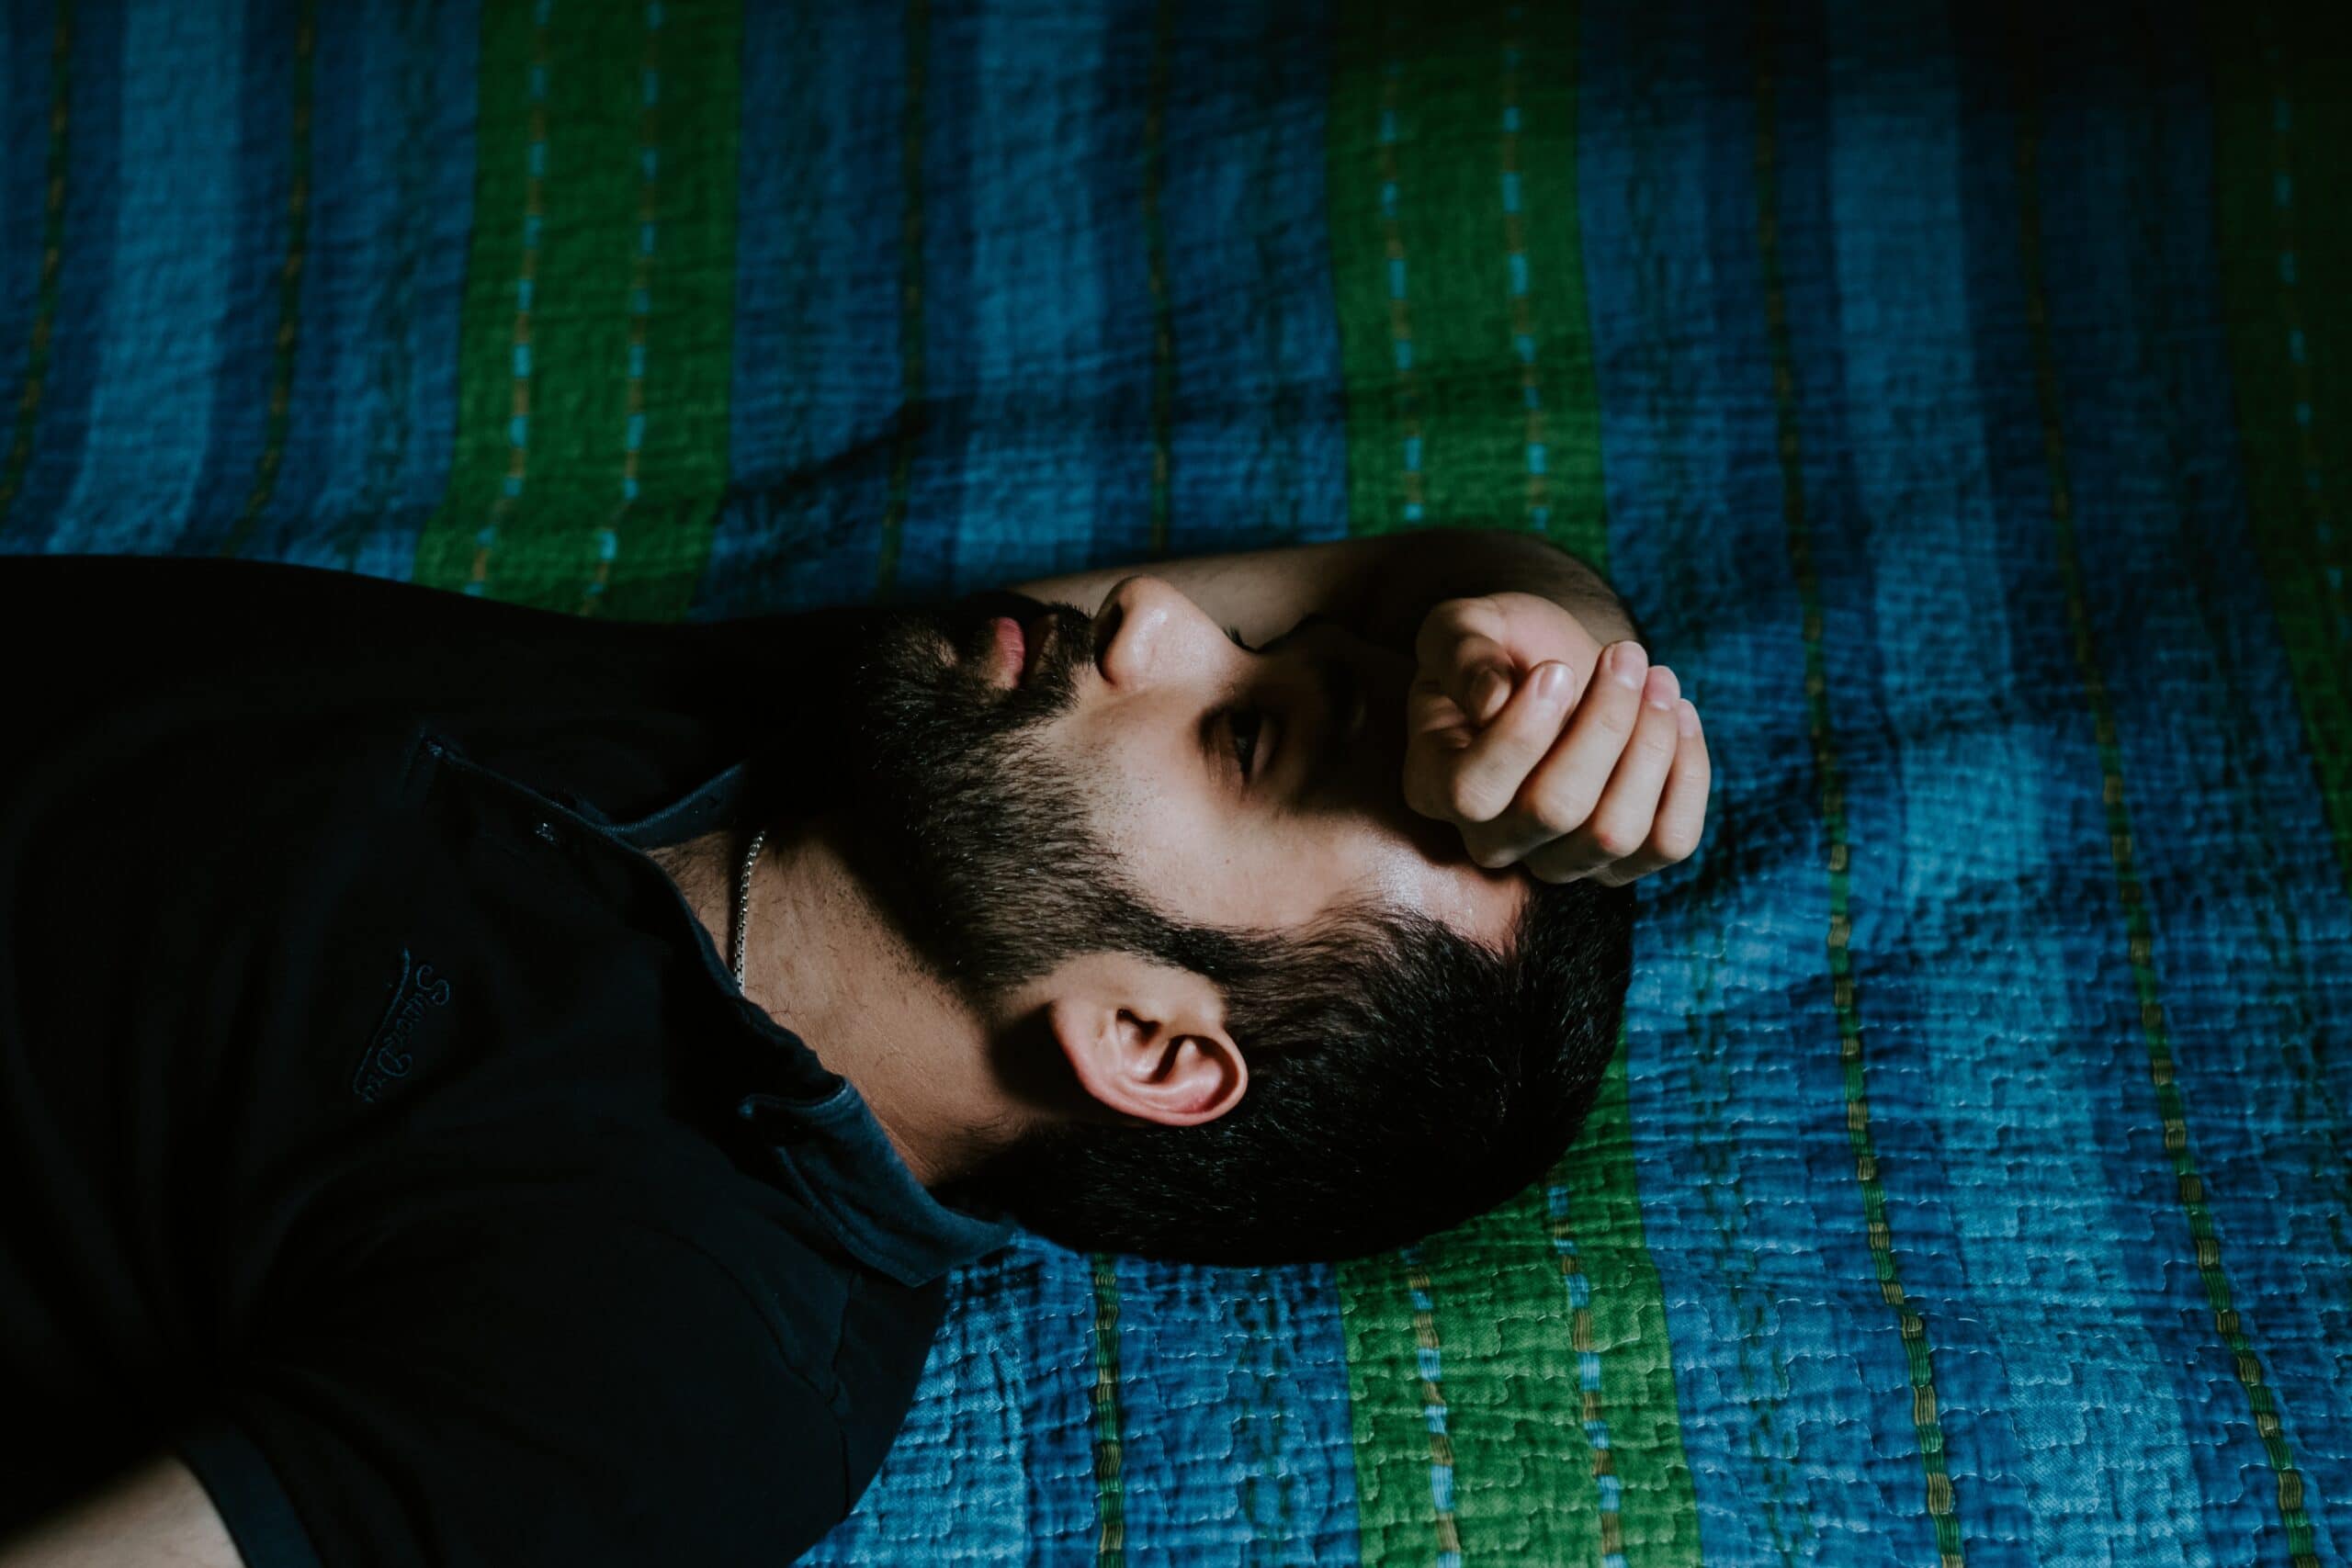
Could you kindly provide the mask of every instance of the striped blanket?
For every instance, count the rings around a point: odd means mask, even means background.
[[[1539,530],[1604,568],[1707,716],[1718,783],[1701,854],[1643,884],[1625,1040],[1587,1135],[1550,1177],[1497,1213],[1410,1251],[1334,1269],[1201,1270],[1022,1246],[964,1275],[906,1432],[823,1563],[2352,1564],[2352,48],[2341,9],[2271,0],[2035,8],[1866,0],[1390,0],[485,1],[429,6],[382,0],[9,0],[0,70],[0,550],[232,554],[310,562],[605,616],[682,619],[967,588],[1098,564],[1471,520]]]

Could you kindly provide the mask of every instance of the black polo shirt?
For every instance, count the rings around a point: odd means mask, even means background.
[[[595,621],[306,567],[145,558],[0,558],[0,649],[11,676],[0,811],[0,1537],[157,1451],[176,1452],[207,1487],[249,1568],[434,1564],[779,1564],[849,1511],[899,1426],[941,1312],[943,1272],[1002,1243],[1005,1227],[940,1204],[914,1181],[853,1089],[741,993],[709,935],[645,850],[821,798],[820,735],[830,639],[854,633],[826,614],[670,626]]]

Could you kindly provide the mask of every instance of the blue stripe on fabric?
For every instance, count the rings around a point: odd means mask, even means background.
[[[691,618],[720,618],[797,606],[865,600],[873,593],[905,385],[901,290],[905,184],[903,142],[910,77],[908,6],[793,3],[745,7],[742,23],[729,482]]]
[[[976,429],[990,422],[973,394],[976,324],[971,310],[979,227],[993,220],[972,199],[979,143],[965,131],[983,110],[981,25],[969,0],[957,0],[951,11],[942,0],[925,0],[929,17],[923,60],[923,140],[920,156],[923,220],[919,271],[923,390],[912,435],[896,573],[882,588],[887,596],[908,600],[945,593],[956,580],[954,556],[965,499],[964,452]],[[1000,146],[994,155],[1001,164],[1010,155]]]
[[[1119,62],[1148,57],[1152,11],[1139,0],[1126,0],[1112,13],[1064,16],[1042,26],[1036,14],[997,6],[977,18],[934,7],[929,77],[938,92],[936,124],[959,127],[956,138],[934,138],[926,156],[925,358],[932,419],[904,530],[898,583],[906,597],[967,590],[1133,558],[1148,525],[1151,310],[1143,277],[1139,107],[1115,101],[1143,87]],[[1084,243],[1098,231],[1118,234],[1134,252],[1132,264]]]
[[[458,349],[472,191],[479,17],[471,5],[430,10],[383,0],[319,8],[313,58],[311,173],[289,421],[276,484],[246,555],[401,579],[411,576],[417,536],[446,490],[453,448]],[[224,479],[241,507],[251,471]],[[259,308],[275,330],[275,294]]]
[[[1181,1563],[1208,1552],[1221,1559],[1290,1565],[1360,1560],[1345,1358],[1336,1281],[1329,1267],[1274,1269],[1184,1268],[1138,1260],[1122,1260],[1120,1396],[1129,1438],[1123,1450],[1127,1557],[1135,1564]]]
[[[80,7],[73,20],[66,195],[57,303],[51,325],[50,358],[22,489],[0,520],[0,550],[34,553],[44,548],[82,469],[104,344],[122,174],[120,158],[123,22],[119,7]],[[43,33],[39,71],[42,82],[40,133],[31,146],[11,152],[32,160],[34,180],[46,182],[49,49]],[[55,7],[29,0],[13,0],[20,38],[31,42],[34,28],[54,24]],[[36,269],[46,219],[28,235]],[[21,380],[12,385],[5,406],[11,410],[24,388]],[[11,211],[40,211],[21,205],[12,197]],[[23,317],[28,348],[32,317]]]
[[[1911,605],[1880,570],[1905,571],[1920,555],[1901,542],[1913,519],[1903,510],[1887,518],[1896,537],[1873,550],[1875,514],[1861,492],[1869,429],[1883,416],[1892,366],[1864,343],[1856,363],[1841,310],[1868,294],[1840,265],[1892,220],[1858,192],[1936,173],[1921,144],[1931,123],[1910,105],[1899,135],[1882,130],[1859,157],[1849,145],[1834,169],[1820,0],[1792,0],[1778,21],[1770,47],[1775,242],[1789,344],[1809,556],[1819,596],[1830,750],[1844,802],[1852,960],[1869,1136],[1890,1234],[1893,1266],[1909,1308],[1923,1318],[1926,1361],[1955,1522],[1978,1568],[2020,1562],[2030,1526],[2008,1478],[2018,1472],[2020,1451],[2001,1414],[2008,1396],[1954,1237],[1973,1191],[1956,1191],[1937,1132],[1932,1085],[1950,1069],[1931,1037],[1932,1021],[1947,1016],[1934,960],[1923,960],[1912,937],[1907,820],[1914,803],[1894,763],[1903,731],[1891,709],[1913,689],[1890,680],[1889,661],[1929,605]],[[1823,1444],[1820,1463],[1866,1428],[1888,1445],[1893,1458],[1865,1466],[1883,1530],[1849,1517],[1844,1527],[1872,1539],[1865,1558],[1895,1549],[1874,1538],[1909,1539],[1897,1559],[1925,1561],[1934,1556],[1934,1523],[1913,1378],[1895,1313],[1878,1288],[1863,1216],[1840,1217],[1862,1202],[1855,1150],[1842,1124],[1846,1093],[1834,1032],[1814,1046],[1830,1070],[1815,1082],[1838,1097],[1811,1111],[1814,1126],[1831,1102],[1841,1109],[1829,1134],[1804,1143],[1825,1226],[1853,1223],[1862,1272],[1839,1295],[1867,1398],[1868,1427]],[[1815,847],[1817,874],[1827,877],[1826,836]],[[1949,189],[1953,161],[1939,165]]]
[[[1162,160],[1165,265],[1175,351],[1168,546],[1177,556],[1340,537],[1347,533],[1345,397],[1332,270],[1323,146],[1330,90],[1330,0],[1219,0],[1185,8],[1172,46]]]
[[[2342,1397],[2341,1353],[2352,1337],[2352,1271],[2312,1260],[2351,1233],[2342,1103],[2325,1105],[2324,1061],[2352,1048],[2352,977],[2342,885],[2322,852],[2327,831],[2312,768],[2270,761],[2303,756],[2308,744],[2246,524],[2214,251],[2212,134],[2194,17],[2165,6],[2153,28],[2112,33],[2127,46],[2092,60],[2049,106],[2045,210],[2052,254],[2069,259],[2049,277],[2051,319],[2070,324],[2060,360],[2089,615],[2115,718],[2136,862],[2149,899],[2155,969],[2193,1155],[2219,1238],[2221,1269],[2274,1396],[2326,1562],[2352,1550],[2352,1413]],[[2246,1398],[2185,1249],[2175,1282],[2181,1335],[2228,1436],[2220,1461],[2251,1475],[2227,1514],[2283,1561],[2287,1540]]]
[[[930,1351],[915,1400],[876,1477],[847,1518],[799,1561],[810,1568],[905,1563],[1015,1564],[1026,1561],[1026,1483],[1023,1472],[1025,1409],[1022,1400],[1006,1395],[1025,1382],[1023,1269],[1033,1267],[1010,1251],[949,1277],[944,1321]]]
[[[1994,17],[1955,6],[1962,102],[2001,106],[1962,122],[1962,191],[1981,418],[2020,680],[2047,682],[2047,705],[2020,706],[2049,787],[2050,852],[2034,886],[2042,901],[2035,935],[2088,1024],[2059,1046],[2075,1067],[2072,1089],[2093,1129],[2084,1146],[2098,1153],[2103,1204],[2089,1211],[2090,1224],[2117,1226],[2111,1274],[2097,1280],[2020,1252],[2018,1298],[2072,1324],[2085,1344],[2112,1356],[2099,1331],[2117,1306],[2138,1319],[2130,1327],[2154,1343],[2159,1378],[2113,1412],[2111,1439],[2126,1452],[2159,1446],[2142,1438],[2143,1422],[2178,1429],[2194,1495],[2167,1506],[2195,1505],[2181,1541],[2207,1562],[2237,1562],[2258,1507],[2242,1495],[2258,1450],[2235,1445],[2211,1366],[2193,1348],[2212,1336],[2155,1104],[2125,944],[2126,924],[2108,850],[2101,766],[2076,665],[2055,536],[2020,240],[2012,46]],[[2059,210],[2045,164],[2053,148],[2046,116],[2036,152],[2043,165],[2041,213],[2045,291],[2070,267],[2102,268],[2105,240]],[[2061,411],[2075,505],[2080,513],[2086,480],[2082,447],[2109,418],[2103,398]],[[2040,1169],[2060,1202],[2091,1179],[2060,1165]],[[2052,328],[2061,355],[2075,343],[2075,329]],[[2082,1427],[2069,1425],[2059,1437],[2088,1440]]]
[[[1702,7],[1611,3],[1589,8],[1582,26],[1577,185],[1589,256],[1640,255],[1652,265],[1589,268],[1613,573],[1708,716],[1717,784],[1699,865],[1647,883],[1627,1006],[1630,1124],[1645,1235],[1657,1263],[1705,1556],[1719,1561],[1914,1562],[1933,1556],[1904,1358],[1891,1313],[1879,1296],[1850,1150],[1827,967],[1828,884],[1818,781],[1810,761],[1801,610],[1788,555],[1757,223],[1753,62],[1744,35],[1711,27]],[[1856,953],[1871,953],[1876,913],[1860,910]],[[1679,899],[1657,897],[1689,874],[1701,886]]]
[[[1091,1561],[1102,1526],[1096,1479],[1096,1424],[1093,1406],[1095,1300],[1091,1260],[1024,1233],[1015,1244],[1017,1292],[1024,1309],[1021,1327],[1026,1372],[1016,1393],[1023,1403],[1027,1563],[1043,1565]]]
[[[1846,438],[1874,555],[1885,724],[1903,744],[1881,763],[1896,816],[1853,863],[1857,903],[1895,910],[1905,940],[1897,964],[1871,975],[1861,997],[1872,1044],[1871,1095],[1874,1122],[1896,1108],[1922,1122],[1907,1137],[1936,1157],[1888,1168],[1889,1194],[1908,1197],[1931,1164],[1949,1174],[1942,1235],[1900,1234],[1905,1287],[1966,1298],[1961,1312],[1929,1309],[1936,1378],[1970,1562],[1983,1563],[1989,1541],[2032,1562],[2098,1557],[2126,1520],[2194,1538],[2197,1499],[2160,1347],[2137,1325],[2122,1292],[2132,1214],[2114,1204],[2101,1169],[2075,1164],[2083,1150],[2107,1146],[2084,1092],[2086,1067],[2081,1043],[2092,1028],[2071,1002],[2081,967],[2044,881],[2053,864],[2104,870],[2106,838],[2052,795],[2079,789],[2018,712],[2013,694],[2068,682],[2064,612],[2040,613],[2015,626],[2007,590],[2018,576],[2048,575],[2048,552],[2006,559],[1981,427],[1960,197],[1961,101],[1952,64],[1935,47],[1943,19],[1839,0],[1831,6],[1832,180],[1838,321],[1849,381]],[[1985,236],[2016,268],[2014,227]],[[1874,1051],[1892,1037],[1904,1060],[1899,1079]],[[1987,956],[1999,954],[2006,984],[1982,983]],[[2085,1423],[2086,1404],[2129,1418]],[[2055,1291],[2015,1285],[2038,1269]],[[2008,366],[2030,398],[2031,367]]]
[[[173,6],[131,8],[124,25],[119,159],[121,191],[107,259],[110,275],[104,313],[92,323],[98,339],[96,382],[80,472],[47,543],[51,552],[168,553],[177,540],[203,469],[213,420],[219,331],[230,311],[232,256],[243,221],[237,175],[243,25],[240,0],[188,0]]]
[[[1064,224],[1080,220],[1090,251],[1081,295],[1069,302],[1063,352],[1077,355],[1089,392],[1076,395],[1077,376],[1057,386],[1041,366],[1029,395],[1057,397],[1069,406],[1050,446],[1021,441],[1054,470],[1085,471],[1088,501],[1066,523],[1049,522],[1036,539],[1034,512],[967,513],[967,528],[978,522],[995,558],[1021,564],[1040,549],[1082,547],[1085,566],[1136,561],[1151,555],[1159,307],[1151,288],[1153,241],[1146,216],[1144,153],[1148,140],[1159,0],[1111,0],[1093,8],[1104,16],[1100,42],[1087,42],[1083,32],[1040,61],[1083,107],[1066,115],[1059,140],[1080,120],[1091,128],[1087,143],[1064,165],[1071,176],[1058,201],[1032,168],[1023,183],[1047,198]],[[1170,81],[1159,127],[1162,181],[1170,165],[1168,107],[1200,91],[1201,83]],[[1186,260],[1162,243],[1159,249],[1163,280]],[[1059,266],[1066,277],[1080,264],[1073,246]],[[963,581],[967,589],[999,580],[982,572]],[[1165,232],[1165,185],[1158,197]],[[1016,369],[1005,385],[1019,386],[1023,374]],[[1170,26],[1181,32],[1187,19],[1176,15]],[[1051,285],[1052,268],[1033,282]],[[1180,360],[1186,346],[1179,340],[1171,349]]]
[[[198,480],[171,549],[190,554],[217,553],[248,506],[267,443],[271,391],[277,369],[277,336],[281,319],[281,273],[288,250],[297,32],[295,0],[244,0],[243,32],[234,63],[235,104],[232,117],[212,129],[234,148],[226,196],[232,217],[224,261],[226,284],[210,369],[212,407]],[[302,411],[289,406],[289,424],[300,422]],[[249,536],[241,553],[251,553],[254,541]]]
[[[306,549],[305,540],[331,538],[349,515],[346,457],[365,449],[365,431],[347,430],[336,417],[343,401],[339,378],[368,323],[362,281],[376,247],[351,218],[370,192],[382,189],[384,176],[359,177],[355,171],[389,169],[389,162],[361,139],[361,117],[371,77],[390,75],[399,63],[393,40],[384,37],[366,5],[328,5],[316,10],[311,71],[310,166],[288,417],[271,494],[242,554],[285,560]],[[277,93],[288,107],[279,135],[290,140],[296,63],[289,15]],[[250,468],[223,479],[240,513],[254,475]],[[275,332],[279,308],[274,286],[254,306]],[[261,369],[265,433],[268,379],[275,372],[274,355]],[[285,210],[281,186],[277,230],[282,245]],[[319,561],[319,546],[310,545],[311,559]],[[264,78],[254,91],[271,90]]]
[[[1737,339],[1750,365],[1761,352],[1761,310],[1724,305],[1707,196],[1713,168],[1744,166],[1749,154],[1681,112],[1673,88],[1697,75],[1702,32],[1644,0],[1595,0],[1580,17],[1577,190],[1588,256],[1644,256],[1649,265],[1591,265],[1588,274],[1613,577],[1706,712],[1715,776],[1704,840],[1689,871],[1659,873],[1660,886],[1702,879],[1688,897],[1654,902],[1637,926],[1626,1017],[1629,1120],[1645,1236],[1657,1267],[1703,1558],[1730,1563],[1813,1559],[1815,1502],[1795,1461],[1799,1438],[1787,1369],[1799,1363],[1778,1290],[1760,1272],[1755,1226],[1770,1219],[1762,1201],[1789,1180],[1787,1140],[1753,1135],[1772,1123],[1769,1108],[1733,1101],[1736,1089],[1767,1089],[1779,1075],[1739,1074],[1738,1043],[1756,1023],[1733,1009],[1761,1009],[1797,987],[1818,993],[1820,963],[1765,933],[1826,924],[1826,889],[1815,859],[1736,847],[1787,843],[1767,829],[1781,819],[1811,839],[1816,809],[1784,767],[1762,767],[1763,759],[1804,755],[1803,700],[1782,672],[1802,666],[1786,552],[1777,539],[1742,539],[1736,518],[1778,519],[1767,400],[1746,387],[1728,396],[1725,354]],[[1735,583],[1747,615],[1703,620],[1691,613]],[[1738,450],[1724,439],[1737,411],[1746,412]],[[1796,1038],[1823,1039],[1827,1021],[1815,1016]],[[1740,236],[1734,256],[1752,254],[1752,236]]]
[[[17,412],[17,399],[31,359],[31,326],[37,315],[47,211],[53,67],[51,46],[56,22],[56,0],[8,0],[0,17],[0,461],[5,459]]]

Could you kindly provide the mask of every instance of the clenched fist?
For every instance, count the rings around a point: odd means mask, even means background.
[[[1700,840],[1711,780],[1710,761],[1697,712],[1668,668],[1650,667],[1642,648],[1630,640],[1602,647],[1566,608],[1549,599],[1519,592],[1440,602],[1424,618],[1415,642],[1419,670],[1408,696],[1404,797],[1415,812],[1458,827],[1473,860],[1488,869],[1521,865],[1544,882],[1563,883],[1588,876],[1606,886],[1618,886],[1689,857]]]

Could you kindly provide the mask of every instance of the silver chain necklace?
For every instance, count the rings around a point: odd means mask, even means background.
[[[738,874],[733,944],[733,973],[740,991],[743,986],[745,972],[745,954],[752,870],[763,846],[768,830],[763,828],[755,834],[741,863]]]

